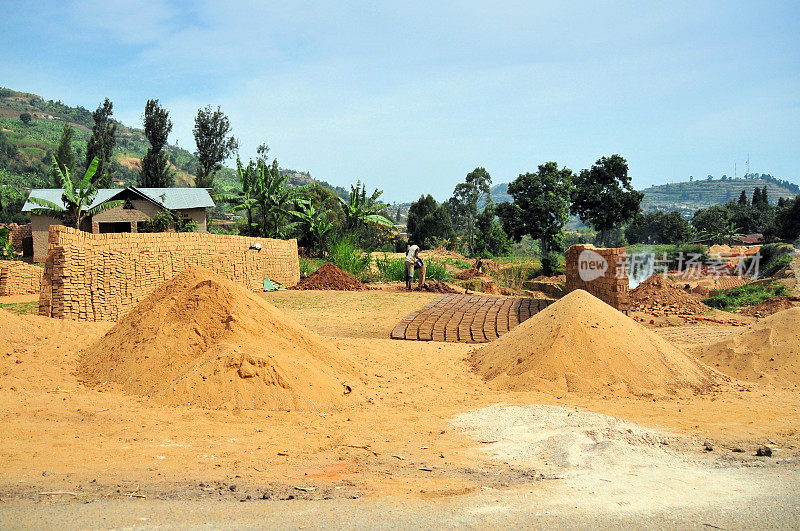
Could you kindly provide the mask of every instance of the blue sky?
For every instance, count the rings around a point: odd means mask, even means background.
[[[409,201],[429,192],[442,201],[474,166],[486,166],[496,183],[506,182],[550,159],[575,170],[590,166],[600,156],[619,153],[627,158],[636,188],[699,176],[742,173],[749,152],[752,170],[800,182],[800,2],[339,2],[189,2],[92,0],[40,2],[4,0],[0,20],[0,85],[93,109],[107,96],[114,102],[117,119],[138,127],[147,98],[159,98],[175,122],[170,141],[193,150],[192,125],[198,107],[217,104],[229,115],[244,159],[254,156],[257,145],[266,141],[283,167],[310,171],[313,176],[345,187],[357,179],[384,190],[385,201]]]

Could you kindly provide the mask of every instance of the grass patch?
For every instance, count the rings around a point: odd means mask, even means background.
[[[326,262],[321,259],[307,258],[300,256],[299,259],[299,265],[300,273],[301,277],[307,277],[313,273]]]
[[[0,304],[0,308],[9,312],[21,315],[38,315],[39,304],[38,301],[29,301],[31,302],[9,303]]]
[[[787,290],[785,286],[775,282],[766,285],[762,284],[748,284],[735,288],[722,291],[713,296],[706,298],[702,302],[710,307],[726,311],[734,311],[739,308],[755,305],[773,297],[787,295]]]
[[[453,266],[460,269],[468,269],[472,267],[472,264],[467,262],[463,260],[450,257],[446,257],[444,260],[445,263]]]
[[[392,258],[385,255],[382,257],[377,257],[375,262],[378,273],[381,279],[387,281],[405,281],[405,262],[403,258]],[[446,268],[447,259],[442,261],[438,260],[430,260],[426,261],[426,279],[434,280],[447,281],[451,279],[452,275]],[[414,271],[414,276],[412,281],[417,282],[419,271]]]
[[[356,238],[352,235],[347,235],[337,239],[331,244],[328,255],[329,261],[335,264],[337,267],[363,281],[368,281],[369,272],[368,270],[371,263],[370,255],[366,253],[356,245]]]

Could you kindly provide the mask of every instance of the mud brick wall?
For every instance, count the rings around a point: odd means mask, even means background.
[[[0,224],[0,227],[5,227],[9,229],[9,241],[19,253],[23,251],[23,239],[32,237],[31,224],[19,225],[15,223],[11,223],[9,224]]]
[[[39,293],[40,289],[40,285],[44,274],[44,269],[40,267],[17,261],[4,261],[0,263],[0,296],[33,293]]]
[[[39,303],[39,315],[76,320],[118,320],[154,290],[159,284],[192,267],[204,267],[255,292],[263,290],[263,279],[269,277],[289,287],[299,282],[299,264],[296,240],[282,240],[219,235],[204,233],[93,234],[61,226],[51,226],[49,236],[49,246]],[[249,248],[256,243],[261,245],[261,252]]]
[[[624,248],[596,248],[591,245],[572,245],[566,253],[566,291],[570,292],[579,289],[583,289],[617,309],[621,311],[626,311],[630,308],[629,282],[627,272],[627,258]],[[605,269],[601,275],[597,265],[605,260]],[[598,274],[597,278],[590,278]]]

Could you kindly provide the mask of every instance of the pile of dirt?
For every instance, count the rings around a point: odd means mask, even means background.
[[[413,289],[413,291],[427,292],[436,293],[461,293],[460,291],[453,288],[447,284],[441,281],[433,281],[427,282],[422,286],[418,286]]]
[[[701,350],[699,356],[705,363],[716,368],[723,373],[736,378],[749,381],[762,381],[766,379],[777,385],[796,387],[800,386],[800,317],[800,307],[780,311],[761,321],[750,326],[743,334],[709,346]]]
[[[767,317],[784,310],[800,306],[800,297],[788,296],[773,297],[755,305],[744,308],[739,312],[743,315],[757,317]]]
[[[523,322],[505,335],[472,353],[470,360],[475,370],[486,379],[503,388],[520,391],[537,390],[553,393],[571,392],[585,395],[666,396],[682,390],[701,392],[709,389],[723,376],[693,360],[662,338],[583,290],[575,290]]]
[[[630,299],[631,309],[651,313],[657,315],[668,315],[672,314],[691,315],[709,312],[710,308],[704,304],[700,300],[677,285],[664,275],[652,275],[630,292]]]
[[[332,263],[330,262],[323,265],[313,273],[296,285],[289,288],[296,290],[329,290],[360,291],[368,289],[353,276],[347,273]]]
[[[477,277],[482,277],[486,276],[485,273],[480,273],[476,268],[471,268],[462,271],[455,275],[455,278],[459,280],[470,280]]]
[[[327,410],[340,408],[354,400],[350,387],[355,379],[349,362],[333,343],[304,328],[261,298],[206,269],[192,268],[164,283],[120,321],[97,343],[81,353],[77,375],[87,385],[97,385],[107,381],[117,383],[125,391],[151,398],[160,403],[174,405],[193,405],[212,408],[263,408],[281,410]]]

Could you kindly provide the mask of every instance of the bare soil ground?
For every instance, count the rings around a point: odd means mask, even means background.
[[[417,510],[431,520],[399,519],[410,525],[441,525],[427,505],[434,499],[453,525],[496,521],[537,523],[521,517],[526,507],[544,507],[554,515],[582,513],[571,520],[540,520],[563,525],[587,525],[601,514],[607,524],[632,515],[620,511],[649,511],[663,526],[677,521],[659,510],[727,512],[729,506],[745,507],[768,495],[771,504],[798,507],[798,449],[800,445],[800,392],[757,383],[734,382],[708,394],[667,399],[599,397],[497,389],[472,371],[466,359],[476,346],[467,344],[390,340],[391,329],[406,315],[440,296],[436,293],[283,291],[262,296],[303,326],[331,339],[361,367],[357,390],[365,400],[356,408],[325,414],[298,411],[220,410],[155,405],[144,398],[123,393],[110,385],[87,389],[75,377],[80,351],[100,338],[113,323],[75,323],[30,316],[28,332],[0,348],[0,524],[31,525],[57,520],[34,520],[36,514],[66,517],[72,509],[47,509],[48,503],[101,501],[131,516],[136,510],[114,503],[194,500],[203,503],[267,500],[335,500],[330,510],[360,512],[349,523],[374,524],[382,515],[380,497],[392,496],[391,511]],[[693,356],[704,346],[743,332],[743,328],[713,323],[682,324],[661,318],[651,329]],[[609,439],[623,445],[619,453],[600,454],[597,465],[554,466],[524,435],[544,431],[554,436],[547,449],[563,447],[568,456],[601,451]],[[590,421],[578,436],[552,421],[571,411],[611,416],[611,425],[654,436],[621,442]],[[342,524],[323,509],[297,505],[311,515],[305,523]],[[753,523],[798,526],[796,510],[781,520],[772,511]],[[772,458],[754,457],[760,444],[773,448]],[[666,447],[669,457],[662,466],[651,457]],[[281,518],[282,506],[273,506],[277,524],[290,522]],[[534,406],[560,406],[552,410],[507,409]],[[631,464],[621,470],[615,460]],[[89,519],[91,528],[105,524]],[[211,518],[194,523],[224,522]]]

